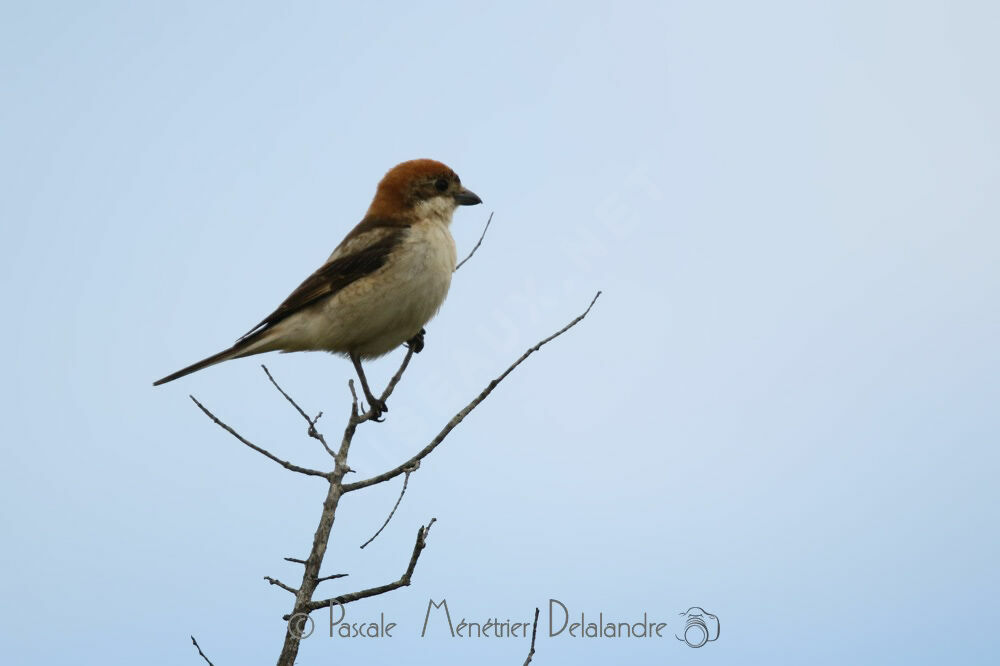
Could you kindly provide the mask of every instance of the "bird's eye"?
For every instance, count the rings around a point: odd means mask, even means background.
[[[444,192],[448,187],[448,182],[442,178],[435,181],[435,187],[438,192]]]

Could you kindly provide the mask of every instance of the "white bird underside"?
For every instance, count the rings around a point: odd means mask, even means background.
[[[242,350],[241,356],[273,351],[284,352],[322,350],[368,359],[380,357],[414,337],[439,310],[447,295],[456,263],[455,244],[448,228],[448,221],[437,216],[426,218],[406,230],[402,242],[392,252],[386,264],[373,273],[348,285],[332,296],[290,315],[262,333],[261,337]],[[338,248],[331,259],[345,248]]]

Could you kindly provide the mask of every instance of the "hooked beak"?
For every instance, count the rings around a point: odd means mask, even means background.
[[[470,190],[463,187],[459,192],[454,195],[454,199],[458,205],[474,205],[483,203],[480,197]]]

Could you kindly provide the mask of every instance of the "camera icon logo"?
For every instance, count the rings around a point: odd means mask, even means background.
[[[720,634],[720,623],[718,617],[699,607],[691,607],[686,611],[679,613],[684,623],[681,635],[675,634],[675,638],[686,643],[689,647],[699,648],[711,641],[717,640]]]

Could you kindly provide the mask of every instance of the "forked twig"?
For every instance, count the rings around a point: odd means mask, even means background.
[[[335,604],[341,605],[378,595],[406,586],[410,585],[416,565],[422,551],[426,545],[426,539],[436,518],[432,518],[428,524],[418,529],[416,541],[406,570],[399,579],[391,583],[318,601],[311,601],[303,605],[297,612],[303,612],[308,613]],[[293,615],[285,615],[282,619],[290,620]]]
[[[189,395],[190,399],[215,423],[228,432],[239,441],[254,450],[291,471],[297,472],[305,475],[329,478],[330,474],[316,470],[299,466],[279,458],[265,449],[254,444],[246,439],[227,424],[222,421],[197,400],[193,395]]]
[[[307,433],[311,437],[318,440],[331,457],[335,457],[335,453],[329,447],[324,437],[316,428],[316,424],[323,413],[319,412],[315,418],[310,418],[306,413],[275,380],[265,365],[261,364],[261,367],[270,381],[274,386],[298,412],[306,421],[309,427]]]

